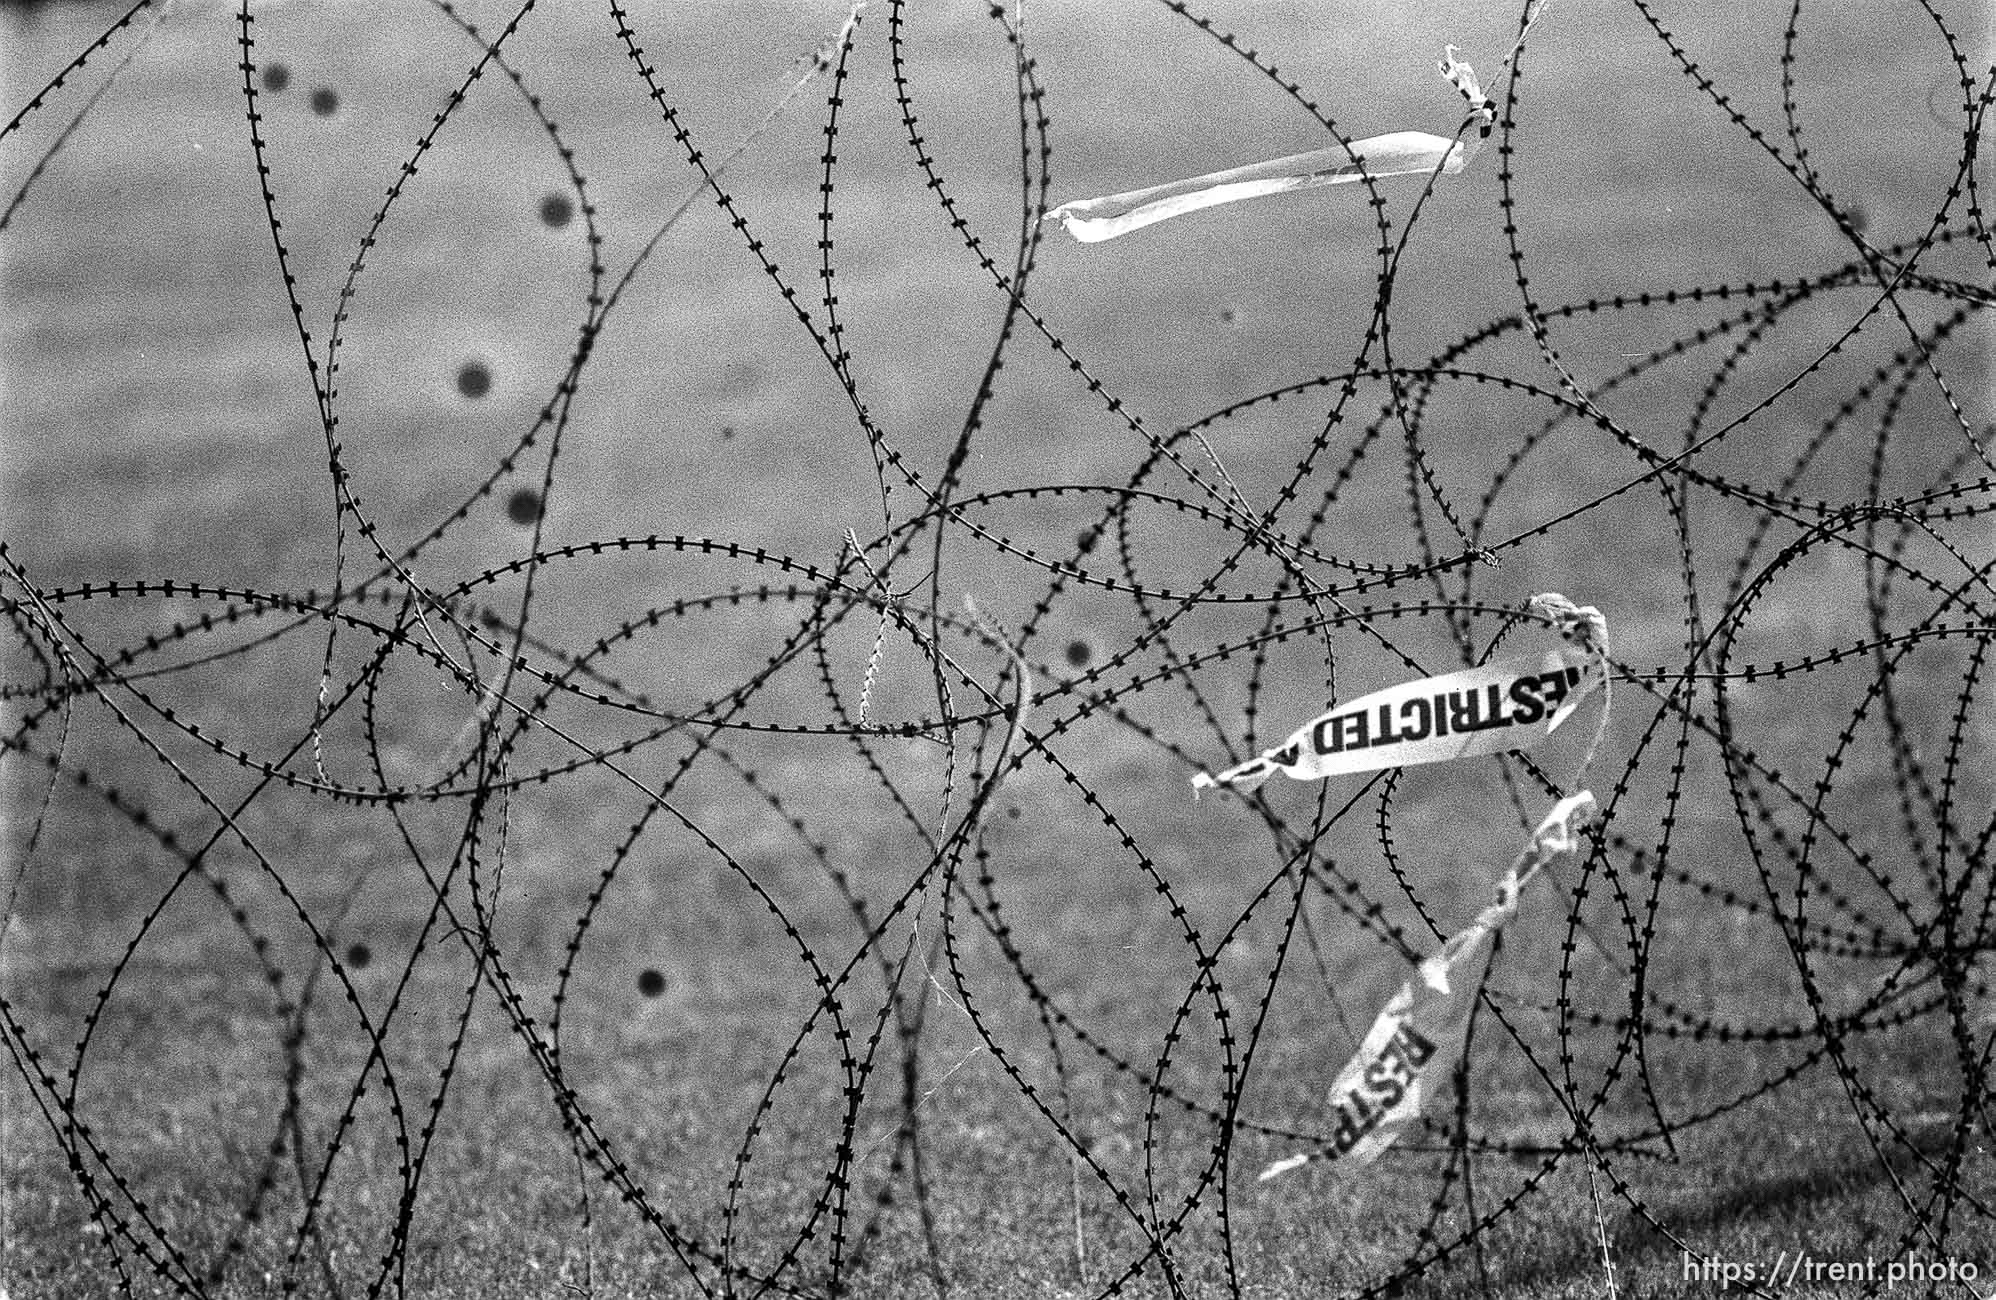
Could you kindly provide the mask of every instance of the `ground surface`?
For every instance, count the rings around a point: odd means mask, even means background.
[[[235,10],[191,0],[141,14],[0,144],[13,211],[1,233],[7,716],[0,1286],[8,1294],[713,1294],[1318,1296],[1408,1284],[1439,1295],[1703,1294],[1750,1266],[1782,1293],[1906,1293],[1913,1266],[1996,1280],[1988,1103],[1991,779],[1987,268],[1952,36],[1979,97],[1991,57],[1976,5],[1803,6],[1784,62],[1785,5],[1725,20],[1694,5],[1623,6],[1548,5],[1508,77],[1517,15],[1436,4],[1215,9],[1234,49],[1162,5],[1028,5],[1027,172],[1051,204],[1331,145],[1331,136],[1241,51],[1273,64],[1348,135],[1457,130],[1464,103],[1433,69],[1452,42],[1498,97],[1506,125],[1423,202],[1420,177],[1379,184],[1397,262],[1380,332],[1381,228],[1358,186],[1223,206],[1093,246],[1044,226],[1019,317],[1006,318],[1022,225],[1015,9],[868,6],[837,78],[809,55],[846,15],[830,4],[638,7],[627,46],[605,4],[539,4],[452,105],[484,48],[439,9],[411,4],[255,5],[249,118]],[[1330,701],[1559,639],[1506,613],[1550,590],[1603,610],[1622,679],[1590,769],[1599,698],[1534,752],[1192,797],[1187,779],[1273,747]],[[1470,922],[1555,792],[1588,785],[1609,813],[1584,853],[1534,882],[1495,959],[1465,1066],[1384,1160],[1255,1175],[1329,1133],[1324,1091],[1415,959]],[[3,58],[12,113],[121,13],[84,3],[8,11]],[[735,217],[698,196],[599,319],[591,313],[709,167],[755,136],[721,178]],[[496,40],[512,13],[485,3],[453,11]],[[1019,674],[1017,646],[1036,698],[1008,739]]]

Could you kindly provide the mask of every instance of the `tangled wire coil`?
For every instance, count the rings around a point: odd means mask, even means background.
[[[1310,32],[1248,9],[1273,46],[1177,0],[1099,19],[997,4],[930,16],[900,0],[853,10],[800,62],[781,16],[683,16],[604,5],[410,6],[362,17],[280,4],[141,0],[75,48],[72,14],[39,17],[51,76],[8,122],[12,480],[1,560],[8,841],[0,969],[13,1285],[171,1295],[536,1293],[1390,1295],[1424,1279],[1446,1292],[1542,1294],[1638,1268],[1687,1279],[1805,1231],[1847,1258],[1996,1260],[1990,1177],[1992,741],[1985,664],[1995,635],[1987,327],[1996,250],[1977,182],[1996,70],[1972,66],[1961,14],[1918,0],[1896,45],[1794,0],[1771,51],[1643,0],[1604,14],[1533,2],[1473,33],[1382,22],[1350,37],[1403,56],[1419,87],[1319,95],[1266,53]],[[1368,1162],[1326,1090],[1422,959],[1479,924],[1489,963],[1463,990],[1461,1033]],[[1529,654],[1565,672],[1581,724],[1499,744],[1500,687],[1456,705],[1489,742],[1457,761],[1391,761],[1392,719],[1440,728],[1445,702],[1316,732],[1379,755],[1311,770],[1295,753],[1336,703]],[[1806,104],[1893,85],[1866,131],[1805,133]],[[1499,873],[1585,787],[1599,816],[1517,877]],[[1163,64],[1089,48],[1091,22],[1136,24]],[[1311,153],[1239,145],[1282,115],[1309,123]],[[163,375],[129,334],[196,356],[199,373]],[[1076,179],[1056,168],[1054,104],[1076,119]],[[157,164],[137,206],[103,160]],[[1117,106],[1136,85],[1181,105],[1159,120]],[[195,154],[144,134],[172,103]],[[215,242],[149,241],[193,211]]]

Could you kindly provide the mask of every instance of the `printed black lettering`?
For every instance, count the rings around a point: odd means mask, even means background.
[[[1434,734],[1438,737],[1446,736],[1449,732],[1447,715],[1445,705],[1447,696],[1442,693],[1437,693],[1433,698],[1433,712]]]
[[[1354,749],[1363,749],[1369,746],[1369,730],[1367,714],[1362,710],[1345,716],[1344,721],[1350,724],[1351,735],[1348,747]]]
[[[1395,1061],[1380,1060],[1368,1067],[1365,1078],[1366,1087],[1374,1096],[1382,1111],[1388,1111],[1404,1097],[1408,1080]]]
[[[1398,1045],[1413,1068],[1418,1069],[1425,1065],[1436,1053],[1436,1045],[1418,1032],[1408,1023],[1403,1021],[1397,1029],[1393,1041]]]
[[[1381,1060],[1393,1063],[1403,1075],[1411,1077],[1415,1067],[1407,1054],[1407,1045],[1403,1040],[1401,1031],[1396,1026],[1396,1031],[1386,1044],[1382,1052]]]
[[[1399,740],[1416,741],[1428,737],[1432,727],[1432,716],[1430,702],[1425,698],[1415,698],[1404,701],[1400,707],[1400,727]],[[1410,713],[1415,720],[1410,722]]]
[[[1556,711],[1559,704],[1566,698],[1567,690],[1564,674],[1558,671],[1539,674],[1537,680],[1543,693],[1546,704]]]
[[[1515,724],[1524,725],[1535,722],[1545,714],[1545,708],[1539,696],[1539,680],[1533,676],[1525,676],[1511,682],[1509,694],[1512,705],[1511,721]]]
[[[1389,703],[1378,705],[1378,727],[1372,742],[1374,746],[1390,744],[1403,738],[1394,733],[1392,723],[1392,712],[1393,706]]]
[[[1320,756],[1340,752],[1342,748],[1341,730],[1339,726],[1340,719],[1336,714],[1318,720],[1312,731],[1311,741],[1314,751]]]
[[[1483,717],[1481,692],[1473,688],[1468,691],[1450,692],[1448,698],[1449,709],[1448,720],[1449,729],[1457,733],[1473,732],[1484,728],[1490,724]]]
[[[1330,1147],[1334,1153],[1341,1155],[1351,1150],[1378,1122],[1378,1112],[1362,1112],[1346,1101],[1340,1101],[1336,1106],[1337,1122],[1332,1131]]]

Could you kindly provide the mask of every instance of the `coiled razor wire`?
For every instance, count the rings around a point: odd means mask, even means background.
[[[141,2],[17,13],[6,155],[10,478],[4,541],[7,846],[0,1027],[7,1048],[4,1272],[8,1295],[1301,1295],[1643,1293],[1720,1277],[1774,1295],[1792,1253],[1876,1261],[1847,1293],[1883,1293],[1888,1263],[1996,1272],[1991,1155],[1992,487],[1988,317],[1996,252],[1979,182],[1996,74],[1975,5],[1571,6],[1271,15],[1254,7],[875,4],[856,9]],[[1252,757],[1336,700],[1559,640],[1539,591],[1593,603],[1613,628],[1614,706],[1587,772],[1577,725],[1540,751],[1194,796],[1186,778]],[[1375,1166],[1328,1158],[1268,1183],[1250,1175],[1288,1151],[1335,1153],[1324,1089],[1393,987],[1476,907],[1546,805],[1586,781],[1604,816],[1504,934],[1449,1088]],[[1463,171],[1196,215],[1092,249],[1042,221],[1057,201],[1461,114],[1432,62],[1448,42],[1482,63],[1491,138]]]

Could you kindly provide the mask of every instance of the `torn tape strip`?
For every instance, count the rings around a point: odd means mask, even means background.
[[[1250,792],[1278,772],[1297,780],[1321,779],[1335,774],[1437,762],[1528,748],[1559,727],[1603,680],[1599,658],[1585,649],[1568,648],[1513,658],[1385,689],[1339,706],[1296,731],[1283,745],[1216,775],[1201,773],[1191,778],[1195,790],[1224,785]]]
[[[1428,958],[1383,1008],[1357,1050],[1336,1076],[1328,1094],[1333,1126],[1324,1148],[1273,1162],[1258,1178],[1263,1182],[1317,1158],[1338,1159],[1359,1167],[1371,1162],[1416,1121],[1430,1098],[1447,1083],[1462,1055],[1468,1026],[1498,933],[1515,913],[1520,887],[1553,859],[1578,853],[1581,829],[1594,820],[1597,810],[1593,794],[1582,791],[1559,802],[1543,820],[1498,887],[1496,901]]]
[[[1191,211],[1256,197],[1358,181],[1362,172],[1374,178],[1436,172],[1459,174],[1476,146],[1418,131],[1399,131],[1352,142],[1348,151],[1343,145],[1255,163],[1156,186],[1065,203],[1046,213],[1044,220],[1060,220],[1069,234],[1082,243],[1100,242]]]

